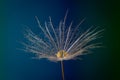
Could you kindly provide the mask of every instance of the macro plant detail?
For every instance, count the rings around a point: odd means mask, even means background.
[[[83,55],[89,53],[93,49],[101,47],[101,43],[97,43],[95,40],[100,38],[102,37],[101,35],[104,30],[103,29],[99,29],[99,27],[97,27],[91,26],[90,28],[83,30],[81,26],[80,26],[85,20],[86,19],[81,20],[79,24],[77,26],[73,26],[73,22],[72,22],[68,25],[66,25],[66,21],[68,12],[68,10],[65,15],[64,19],[59,22],[58,26],[55,26],[52,22],[51,17],[49,17],[49,22],[45,22],[44,26],[42,26],[38,18],[39,17],[35,17],[37,21],[39,28],[41,32],[41,34],[35,34],[31,29],[27,28],[25,31],[24,35],[26,39],[26,42],[21,43],[24,45],[24,50],[30,53],[32,53],[36,54],[36,58],[40,59],[45,58],[51,61],[55,62],[60,61],[61,63],[62,76],[62,80],[64,80],[64,68],[63,61],[66,60],[74,59],[78,59],[78,56]]]

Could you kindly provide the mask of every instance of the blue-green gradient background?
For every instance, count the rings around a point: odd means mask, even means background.
[[[67,18],[68,23],[72,20],[74,20],[74,24],[76,24],[86,16],[86,20],[83,24],[85,28],[86,25],[87,27],[93,25],[100,26],[103,28],[105,28],[104,37],[102,40],[103,44],[106,48],[95,50],[93,54],[85,55],[87,56],[82,56],[82,60],[74,60],[66,61],[64,62],[65,74],[65,80],[119,80],[120,69],[119,68],[119,48],[120,42],[119,38],[120,16],[120,9],[119,2],[117,2],[117,0],[112,1],[108,0],[55,0],[0,0],[0,80],[61,80],[61,70],[60,63],[54,63],[44,59],[41,60],[31,59],[34,55],[27,53],[17,49],[22,47],[19,42],[20,41],[24,41],[23,36],[23,30],[24,26],[22,25],[27,25],[32,29],[35,31],[38,31],[37,22],[36,24],[35,16],[38,16],[42,24],[44,24],[44,21],[49,21],[48,17],[51,16],[52,18],[53,23],[57,26],[59,20],[63,19],[65,13],[67,9],[69,10],[68,19]]]

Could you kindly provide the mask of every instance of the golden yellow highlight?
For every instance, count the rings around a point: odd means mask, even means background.
[[[58,51],[56,55],[58,59],[59,58],[63,58],[68,56],[68,53],[66,51],[62,50]]]

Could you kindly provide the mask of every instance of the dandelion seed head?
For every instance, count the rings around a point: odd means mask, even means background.
[[[57,61],[68,60],[76,58],[78,56],[88,53],[93,49],[100,47],[100,43],[93,42],[97,39],[101,38],[101,33],[105,30],[101,29],[99,31],[99,27],[93,27],[93,26],[83,31],[81,27],[80,29],[81,24],[85,21],[85,19],[81,20],[81,21],[77,26],[73,28],[73,22],[70,23],[68,27],[66,24],[66,20],[68,12],[67,12],[65,16],[63,21],[60,21],[60,22],[57,28],[52,22],[51,16],[50,18],[49,16],[49,22],[45,22],[45,25],[43,26],[41,26],[41,24],[38,18],[36,17],[37,22],[42,34],[41,35],[37,34],[36,34],[30,29],[28,28],[24,31],[26,31],[24,35],[27,41],[22,43],[24,46],[25,47],[24,50],[30,53],[34,53],[38,59],[45,58],[51,61]]]

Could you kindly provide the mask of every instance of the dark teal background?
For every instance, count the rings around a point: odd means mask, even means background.
[[[86,17],[86,21],[82,24],[88,27],[92,25],[100,26],[103,28],[105,28],[104,37],[102,40],[103,44],[106,47],[101,49],[96,49],[93,54],[85,55],[87,56],[82,56],[82,60],[74,60],[66,61],[64,62],[65,72],[65,79],[68,80],[119,80],[120,71],[119,66],[120,68],[120,62],[119,64],[120,56],[119,58],[120,53],[119,49],[120,41],[119,37],[120,33],[120,6],[119,2],[116,0],[113,1],[111,0],[62,0],[1,0],[0,3],[0,80],[53,80],[61,80],[61,72],[60,63],[54,63],[44,59],[41,60],[31,59],[34,55],[27,53],[17,49],[18,48],[22,47],[19,43],[19,41],[24,41],[23,36],[23,30],[24,26],[22,25],[27,25],[32,29],[36,31],[38,30],[36,19],[35,21],[35,16],[38,16],[42,24],[44,24],[44,21],[49,21],[48,17],[51,16],[53,22],[56,26],[58,24],[59,20],[63,19],[65,13],[67,9],[69,10],[68,19],[67,18],[68,24],[72,19],[74,22],[74,24],[76,24],[85,17]]]

